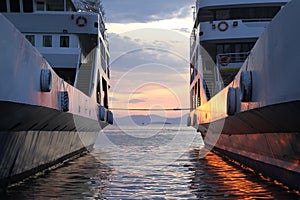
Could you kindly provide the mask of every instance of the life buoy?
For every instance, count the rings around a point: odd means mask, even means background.
[[[222,56],[219,56],[219,62],[221,66],[228,66],[231,60],[230,56],[224,56],[226,55]]]
[[[225,32],[223,31],[225,31],[229,28],[229,24],[225,21],[221,21],[218,25],[218,27],[219,31]]]
[[[78,18],[77,16],[76,23],[79,27],[84,27],[87,23],[87,19],[83,16],[79,16]]]

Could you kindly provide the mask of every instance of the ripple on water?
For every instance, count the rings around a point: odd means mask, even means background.
[[[261,177],[232,163],[226,161],[221,157],[213,153],[209,153],[203,158],[199,155],[202,150],[202,143],[199,135],[190,129],[186,129],[179,131],[175,131],[176,127],[157,131],[159,135],[153,136],[146,142],[142,142],[141,137],[142,129],[138,130],[134,130],[130,137],[126,136],[123,132],[116,130],[108,131],[101,134],[109,136],[110,143],[100,145],[98,144],[93,152],[63,165],[55,170],[46,173],[36,178],[32,178],[17,186],[9,189],[5,194],[1,194],[0,199],[231,199],[299,199],[300,196],[295,192],[289,190],[276,184],[271,179],[261,179]],[[184,140],[179,140],[172,146],[168,147],[168,151],[161,151],[157,153],[157,149],[161,145],[165,145],[177,135],[175,134],[182,134],[185,138],[193,138],[185,152],[178,148]],[[159,158],[155,159],[146,155],[156,152]],[[135,132],[139,132],[140,138],[137,140],[132,136]],[[169,159],[173,155],[178,156],[173,160]],[[139,162],[142,158],[146,158],[143,162]],[[144,165],[136,165],[142,163]],[[122,149],[122,151],[116,151]]]

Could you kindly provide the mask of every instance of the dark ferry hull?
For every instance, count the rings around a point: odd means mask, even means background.
[[[100,128],[106,126],[106,122],[101,122],[78,116],[43,107],[7,102],[0,102],[0,110],[1,108],[0,120],[0,186],[4,188],[9,185],[63,161],[71,157],[92,149]]]
[[[299,130],[300,126],[299,120],[293,116],[299,114],[300,106],[300,101],[274,105],[265,108],[256,109],[246,112],[237,114],[236,116],[226,118],[223,123],[218,122],[203,126],[207,129],[213,129],[202,133],[205,145],[209,148],[250,167],[258,172],[262,173],[266,176],[271,177],[279,181],[292,188],[300,190],[300,134]],[[221,134],[218,134],[214,131],[220,124],[224,124],[224,128]],[[281,121],[282,117],[287,121]]]
[[[300,1],[293,0],[286,5],[273,20],[265,30],[251,51],[247,59],[232,82],[226,87],[208,101],[191,112],[189,123],[197,129],[201,134],[207,147],[249,166],[255,170],[273,178],[292,188],[300,190],[300,122],[299,118],[300,110],[300,77],[299,79],[300,70],[299,66],[300,60],[299,41],[300,29],[297,25],[300,21],[299,15]],[[244,72],[251,72],[251,98],[248,102],[242,100],[243,91],[241,83],[241,74]]]
[[[96,102],[96,92],[88,96],[62,79],[56,74],[47,61],[25,38],[20,32],[7,18],[0,14],[0,24],[1,28],[0,35],[0,133],[0,189],[23,179],[40,171],[48,168],[82,152],[92,149],[98,133],[108,125],[108,119],[112,120],[112,113]],[[43,76],[45,71],[52,76]],[[92,91],[96,91],[96,83]]]

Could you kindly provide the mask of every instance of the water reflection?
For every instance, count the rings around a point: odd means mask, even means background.
[[[67,163],[54,170],[45,173],[40,176],[32,178],[17,186],[9,189],[6,194],[1,194],[0,199],[113,199],[228,199],[232,200],[239,199],[300,199],[296,192],[291,191],[276,184],[272,180],[262,179],[254,173],[232,163],[224,161],[223,158],[213,153],[208,153],[206,157],[202,158],[204,149],[199,133],[194,139],[195,130],[188,130],[174,131],[174,127],[162,130],[154,136],[150,137],[147,142],[142,143],[138,140],[125,136],[120,130],[113,130],[109,133],[109,138],[112,142],[105,145],[101,143],[97,143],[95,150],[89,154]],[[132,161],[153,153],[157,151],[157,144],[165,144],[165,141],[169,141],[179,133],[186,138],[194,138],[189,147],[183,151],[178,147],[182,147],[185,140],[175,140],[173,145],[169,145],[168,151],[160,151],[157,158],[151,160],[149,159],[142,165],[133,165]],[[179,154],[182,155],[175,159],[170,159],[171,156]],[[149,133],[140,128],[141,133]],[[120,148],[115,148],[117,143]],[[130,134],[134,135],[136,130]]]
[[[47,171],[35,177],[32,177],[15,187],[9,189],[0,195],[0,199],[71,199],[103,199],[106,191],[106,186],[111,174],[111,169],[97,160],[91,154],[87,154],[77,159],[69,162],[62,165],[56,169],[51,171]]]
[[[193,178],[190,187],[193,193],[200,199],[234,199],[300,199],[296,192],[291,191],[276,184],[270,180],[262,179],[252,171],[247,170],[228,161],[214,153],[210,153],[204,158],[199,158],[200,152],[204,149],[194,149],[190,151],[191,166],[189,170],[193,171]]]

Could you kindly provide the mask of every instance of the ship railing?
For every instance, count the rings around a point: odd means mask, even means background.
[[[240,64],[244,62],[248,56],[249,54],[249,52],[243,52],[239,53],[227,53],[217,54],[216,59],[216,61],[218,68],[230,68],[239,66],[240,68]]]
[[[190,56],[191,58],[193,54],[196,46],[196,32],[194,28],[190,36]]]
[[[197,31],[193,30],[190,36],[190,42],[191,46],[190,44],[191,49],[193,49],[191,48],[195,46],[196,38],[196,32]]]
[[[251,19],[242,19],[243,24],[244,23],[251,22],[268,22],[272,21],[272,18],[255,18]]]
[[[202,0],[196,0],[196,13],[197,13],[200,7],[200,1]]]
[[[105,40],[107,37],[106,29],[105,25],[104,18],[101,12],[99,10],[99,24],[100,32],[102,36],[103,39]]]

